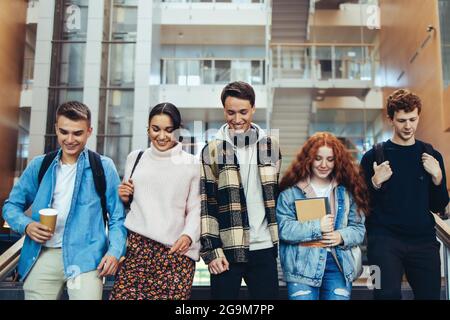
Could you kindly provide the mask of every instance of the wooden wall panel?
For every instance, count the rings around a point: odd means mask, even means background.
[[[22,77],[22,70],[25,38],[27,1],[23,0],[6,1],[2,0],[0,3],[0,104],[0,150],[2,150],[0,158],[0,205],[2,205],[9,193],[12,186],[14,175],[18,128],[18,114],[19,108]],[[0,232],[3,221],[0,217]]]
[[[444,115],[444,127],[448,133],[449,131],[450,133],[450,86],[448,86],[444,91],[443,101]]]
[[[447,172],[447,186],[450,190],[450,132],[446,132],[449,123],[448,102],[448,92],[446,111],[444,107],[444,96],[441,61],[438,6],[437,0],[380,0],[381,16],[380,45],[380,57],[382,69],[382,81],[385,87],[384,98],[395,89],[403,87],[409,88],[421,97],[423,106],[417,137],[431,143],[444,155]],[[421,46],[430,34],[431,38],[421,50]],[[435,32],[426,32],[429,25],[435,28]],[[416,58],[412,62],[411,60],[417,52]]]

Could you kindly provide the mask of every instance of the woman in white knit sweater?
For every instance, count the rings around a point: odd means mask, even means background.
[[[172,103],[162,103],[155,106],[150,112],[148,124],[148,134],[152,146],[144,151],[134,151],[128,155],[123,183],[119,187],[119,195],[125,204],[130,203],[130,210],[125,221],[125,225],[129,231],[126,257],[115,282],[110,298],[116,300],[145,299],[189,299],[195,270],[195,261],[199,260],[200,241],[200,195],[199,191],[200,177],[200,167],[195,157],[182,150],[182,145],[176,140],[176,131],[180,128],[181,116],[177,108]]]

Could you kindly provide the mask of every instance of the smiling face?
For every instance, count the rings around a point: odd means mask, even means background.
[[[174,127],[172,119],[168,115],[164,114],[160,114],[152,117],[149,124],[148,133],[150,139],[152,144],[157,150],[161,151],[165,151],[171,149],[176,143],[174,133]]]
[[[253,116],[255,112],[255,107],[251,105],[250,101],[230,96],[228,96],[224,103],[224,111],[225,119],[229,127],[230,131],[234,134],[240,134],[246,132],[251,126]]]
[[[393,119],[389,119],[394,130],[394,134],[393,141],[399,144],[410,144],[414,143],[415,139],[415,134],[419,121],[419,115],[417,108],[410,112],[405,112],[404,110],[400,110],[394,113]]]
[[[57,137],[58,142],[62,150],[62,161],[72,163],[78,159],[78,157],[85,147],[88,139],[91,135],[92,131],[92,127],[89,126],[88,120],[72,120],[64,116],[58,116],[57,121],[55,125],[55,129]]]
[[[312,164],[312,172],[314,176],[322,180],[329,179],[331,174],[333,171],[335,165],[334,158],[334,154],[332,148],[327,146],[323,146],[318,149],[317,154]]]

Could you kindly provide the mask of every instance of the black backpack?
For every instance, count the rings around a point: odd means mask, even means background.
[[[385,142],[382,142],[378,143],[373,146],[375,153],[375,160],[377,164],[378,165],[379,165],[385,161],[384,150],[384,148]],[[434,148],[431,144],[420,141],[422,145],[424,152],[432,156],[433,156],[434,152]],[[381,187],[381,190],[385,190],[385,183],[383,183]]]
[[[98,153],[88,150],[89,161],[93,175],[94,184],[97,193],[100,198],[101,202],[103,216],[103,220],[106,227],[108,221],[108,217],[106,205],[106,181],[103,167],[101,161],[100,155]],[[38,185],[40,185],[42,180],[50,165],[57,155],[58,151],[54,151],[46,154],[40,168],[38,176]]]
[[[375,160],[377,163],[377,165],[379,165],[385,161],[384,152],[384,146],[385,142],[382,142],[378,143],[373,146],[375,153]],[[423,147],[424,152],[432,156],[433,156],[434,152],[434,148],[431,144],[420,141]]]

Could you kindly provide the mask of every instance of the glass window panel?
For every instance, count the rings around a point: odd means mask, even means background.
[[[104,139],[104,143],[106,147],[104,154],[112,159],[115,165],[117,170],[120,177],[123,178],[125,170],[126,163],[126,159],[131,150],[132,141],[132,137],[107,136],[102,139]],[[116,127],[116,124],[111,125]]]
[[[249,83],[251,83],[251,61],[231,61],[231,81],[243,81]]]
[[[370,72],[367,76],[367,63],[370,70],[370,65],[369,60],[367,56],[367,52],[366,47],[335,47],[335,55],[336,59],[335,63],[336,67],[336,78],[348,79],[357,80],[361,80],[368,77],[370,78]]]
[[[58,84],[61,86],[83,86],[84,82],[84,73],[85,51],[85,43],[61,43],[59,64],[60,66],[59,79]]]
[[[251,61],[251,84],[256,85],[264,84],[264,65],[263,61]]]
[[[176,64],[174,60],[164,60],[163,67],[165,66],[165,84],[175,84],[176,82]]]
[[[78,101],[82,102],[83,100],[83,90],[81,89],[72,90],[70,89],[59,89],[59,104],[61,104],[68,101]]]
[[[63,29],[62,40],[86,40],[87,29],[88,11],[88,4],[89,0],[65,0],[63,11]]]
[[[29,153],[28,154],[29,148],[29,135],[30,127],[31,111],[31,107],[20,107],[19,110],[19,114],[18,141],[16,155],[16,172],[15,176],[20,176],[25,169],[27,165],[27,161]]]
[[[215,83],[218,84],[226,84],[230,82],[231,76],[230,78],[231,61],[223,60],[215,60]]]
[[[316,47],[316,78],[319,80],[326,80],[332,78],[332,54],[331,47]]]
[[[186,85],[187,81],[187,61],[180,60],[176,60],[175,62],[176,76],[176,80],[175,84],[182,85]]]
[[[106,128],[99,123],[99,128],[104,128],[105,132],[100,132],[105,134],[105,137],[101,136],[99,139],[98,150],[102,152],[113,160],[120,175],[123,177],[127,155],[131,152],[133,125],[134,91],[110,90],[107,94]],[[104,116],[104,111],[99,114]],[[99,116],[99,122],[101,120]]]
[[[214,72],[212,62],[211,60],[202,60],[201,63],[202,76],[203,84],[213,84],[214,82]]]
[[[113,14],[112,29],[112,40],[127,40],[132,41],[136,40],[137,24],[137,0],[118,1],[116,0],[114,2]]]
[[[132,91],[111,90],[109,93],[109,97],[107,119],[107,123],[106,134],[121,135],[131,135],[133,130],[132,128],[133,120],[134,96],[134,92]]]
[[[200,73],[200,60],[190,60],[192,61],[187,61],[188,69],[187,85],[199,85],[201,84]]]
[[[110,86],[126,86],[130,87],[134,86],[134,77],[135,49],[136,45],[133,43],[120,43],[116,44],[110,44],[111,48],[110,71]]]
[[[162,83],[166,84],[193,85],[223,83],[227,83],[231,81],[238,80],[245,81],[254,84],[264,84],[264,60],[202,60],[162,59],[161,64],[164,78]]]

